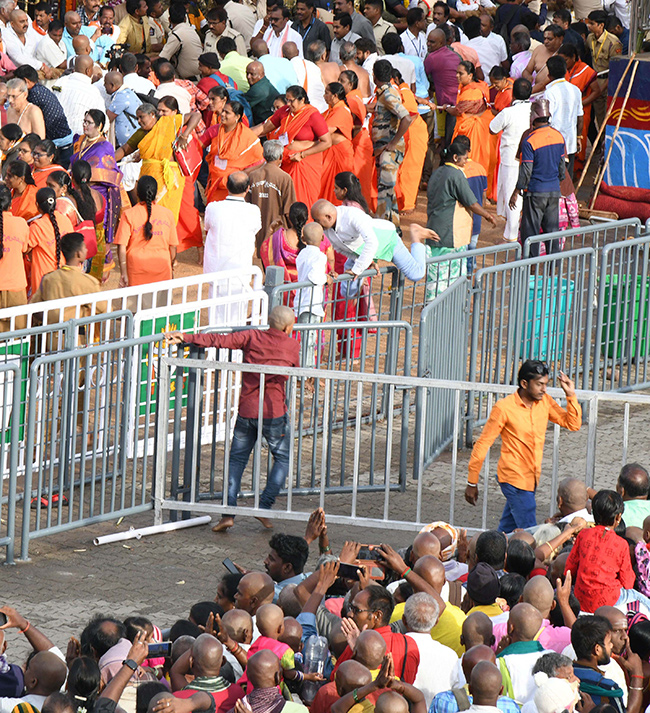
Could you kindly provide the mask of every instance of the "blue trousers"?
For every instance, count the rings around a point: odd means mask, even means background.
[[[261,509],[271,509],[279,492],[284,485],[288,474],[290,441],[287,431],[287,414],[280,417],[263,419],[262,434],[266,440],[273,457],[273,466],[267,477],[267,482],[264,490],[261,494],[259,502]],[[232,440],[229,461],[228,494],[228,506],[236,507],[242,476],[257,440],[258,426],[258,419],[250,418],[243,418],[238,414]]]
[[[527,491],[519,489],[507,483],[499,483],[502,492],[506,499],[506,504],[504,508],[498,528],[500,532],[508,533],[512,532],[517,528],[528,528],[536,525],[536,511],[535,492]]]

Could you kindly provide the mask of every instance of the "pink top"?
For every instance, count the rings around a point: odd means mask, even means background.
[[[540,630],[536,638],[545,650],[551,650],[560,653],[571,643],[571,629],[568,627],[553,627],[548,620],[544,619]],[[495,641],[492,648],[496,651],[499,643],[502,638],[507,635],[507,622],[495,624],[493,630]]]

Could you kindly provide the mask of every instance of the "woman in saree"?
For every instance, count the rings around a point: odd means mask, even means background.
[[[140,127],[116,153],[117,160],[138,150],[142,161],[141,176],[150,175],[156,179],[158,187],[156,203],[171,210],[177,223],[178,253],[194,246],[199,248],[203,246],[199,215],[194,203],[194,180],[183,176],[173,154],[174,141],[181,148],[185,148],[189,137],[201,120],[200,112],[192,112],[184,117],[179,113],[177,100],[169,95],[160,99],[158,110],[150,104],[145,103],[137,109],[136,116]]]
[[[252,128],[257,136],[268,135],[277,129],[281,132],[278,137],[285,147],[281,168],[293,178],[297,200],[304,203],[310,208],[320,196],[321,176],[323,161],[322,153],[331,146],[331,138],[327,124],[316,108],[310,105],[306,91],[301,86],[293,85],[286,89],[287,105],[278,110],[263,124]]]
[[[261,143],[257,135],[243,123],[244,113],[244,106],[238,101],[228,101],[223,108],[216,133],[213,135],[214,127],[210,127],[201,138],[206,146],[209,139],[210,149],[206,159],[209,169],[209,175],[206,193],[206,202],[224,200],[228,194],[226,185],[229,175],[236,171],[249,171],[263,163],[263,153]]]
[[[106,118],[102,111],[92,109],[85,113],[83,124],[83,135],[77,138],[71,160],[71,167],[79,160],[85,160],[91,167],[91,186],[100,193],[106,203],[105,215],[103,224],[97,231],[97,253],[93,259],[90,274],[102,282],[106,281],[115,264],[111,246],[123,205],[129,207],[129,200],[122,188],[122,172],[117,168],[115,148],[103,135]]]
[[[59,171],[64,171],[65,169],[55,161],[57,149],[52,141],[46,139],[40,141],[35,147],[32,152],[34,164],[32,168],[32,172],[36,187],[39,189],[46,186],[48,176],[54,172]]]
[[[353,137],[352,142],[354,153],[354,161],[352,171],[359,179],[365,200],[369,206],[376,208],[377,188],[375,161],[372,142],[369,131],[367,117],[367,108],[358,89],[358,78],[355,72],[348,70],[343,70],[339,77],[339,81],[342,85],[346,93],[346,99],[353,117]],[[339,201],[333,201],[336,205]]]
[[[472,148],[472,159],[480,163],[489,173],[490,163],[491,143],[489,129],[489,123],[493,114],[488,110],[489,90],[486,83],[476,79],[476,70],[473,64],[467,61],[463,61],[458,64],[457,75],[459,86],[457,102],[455,106],[446,105],[443,107],[449,114],[457,117],[455,128],[452,140],[459,135],[467,136],[470,140]]]
[[[334,178],[341,171],[349,170],[354,165],[354,152],[352,143],[353,119],[351,112],[346,102],[346,96],[343,86],[338,82],[332,82],[325,87],[324,99],[328,106],[328,110],[322,114],[328,126],[332,144],[323,154],[323,163],[320,196],[332,202],[337,202],[334,190]]]
[[[491,83],[490,89],[496,90],[491,107],[491,113],[490,120],[504,109],[512,105],[513,97],[513,80],[508,76],[503,68],[499,65],[495,65],[491,70],[489,75]],[[490,139],[491,143],[490,152],[490,167],[487,174],[488,178],[488,187],[487,196],[491,201],[496,202],[497,198],[497,193],[498,175],[500,163],[500,154],[501,132],[494,134],[490,133]]]
[[[427,125],[419,114],[417,101],[413,92],[404,81],[399,70],[393,69],[393,83],[398,89],[404,106],[414,119],[410,125],[405,135],[405,152],[403,160],[398,170],[396,193],[400,213],[408,214],[414,212],[428,145],[428,132]]]
[[[24,218],[28,222],[40,214],[36,199],[37,188],[36,188],[30,167],[27,163],[21,160],[15,160],[9,164],[5,177],[5,183],[12,193],[11,213],[15,216]]]

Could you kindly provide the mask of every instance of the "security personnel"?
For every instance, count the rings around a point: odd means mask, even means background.
[[[622,44],[618,37],[604,29],[609,17],[604,10],[596,10],[589,13],[586,23],[590,33],[587,38],[587,46],[591,54],[593,67],[597,73],[608,70],[611,57],[622,54]],[[607,102],[607,77],[599,77],[598,81],[602,90],[601,94],[593,103],[595,118],[598,129],[604,120]]]

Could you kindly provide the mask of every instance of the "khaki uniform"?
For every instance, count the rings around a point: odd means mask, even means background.
[[[594,34],[590,33],[587,38],[587,45],[591,53],[592,59],[592,65],[597,73],[608,70],[610,58],[622,53],[622,45],[619,38],[605,30],[598,39]],[[604,91],[593,103],[593,109],[597,127],[600,128],[605,117],[607,102],[607,88],[608,78],[604,77],[597,80],[599,84]]]
[[[373,26],[373,30],[375,38],[375,43],[377,48],[377,52],[379,56],[385,55],[381,42],[383,37],[390,32],[397,32],[395,26],[391,23],[382,18]]]
[[[246,43],[242,34],[236,30],[231,26],[227,26],[223,33],[219,36],[214,35],[210,29],[206,32],[203,51],[206,53],[210,52],[217,53],[217,42],[222,37],[228,37],[234,39],[237,47],[237,52],[243,56],[247,56],[247,50]]]

